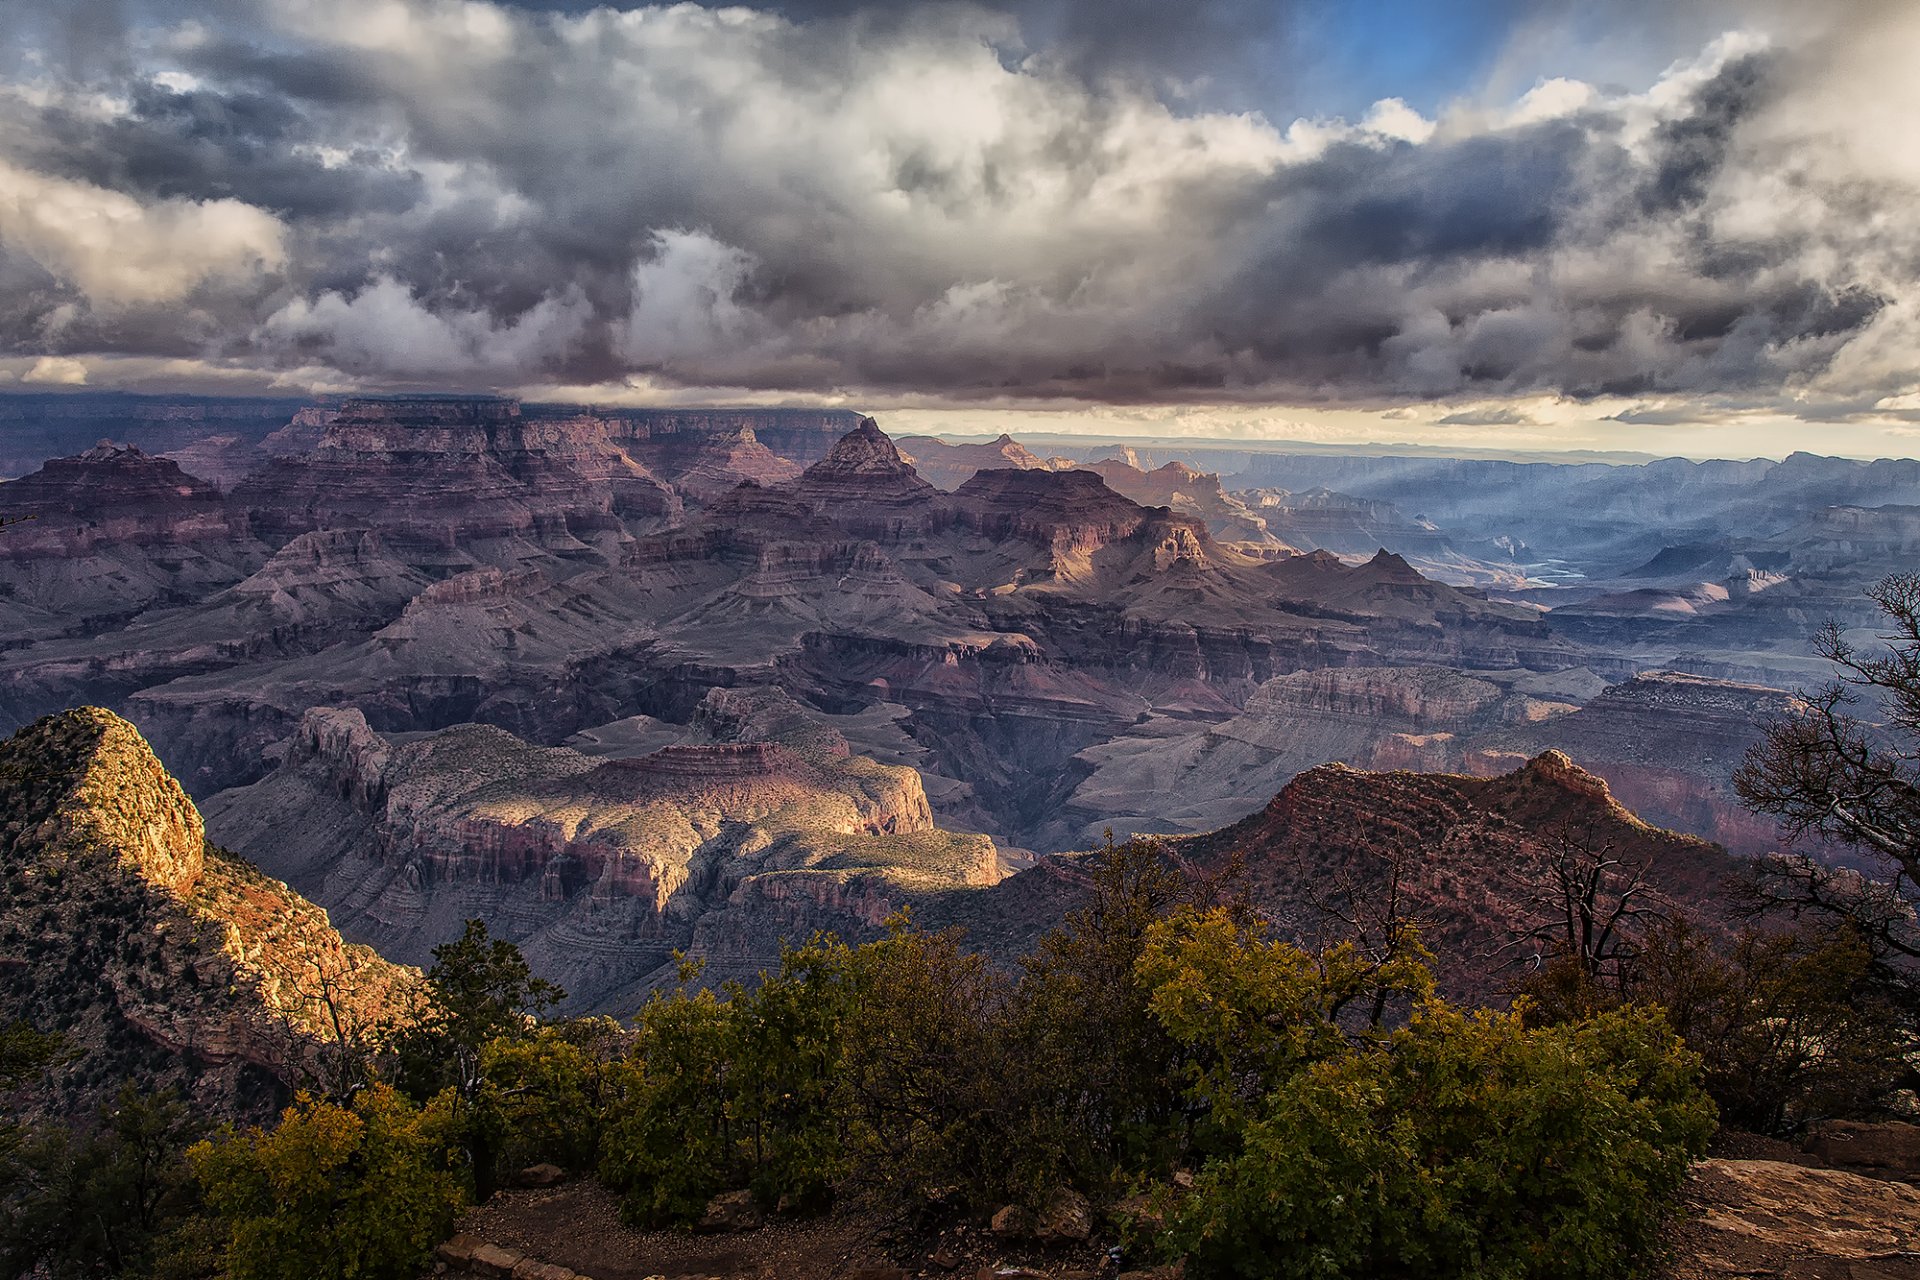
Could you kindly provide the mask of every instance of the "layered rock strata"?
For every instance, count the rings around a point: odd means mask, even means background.
[[[820,927],[858,936],[922,893],[997,881],[1000,867],[990,839],[939,832],[917,774],[847,754],[844,743],[680,742],[629,758],[536,747],[490,726],[469,725],[399,742],[380,738],[359,712],[316,709],[305,716],[282,766],[258,784],[214,797],[207,809],[218,836],[259,857],[332,908],[346,930],[404,958],[419,958],[468,916],[478,915],[525,950],[537,969],[568,987],[574,1008],[614,1011],[672,970],[672,954],[685,949],[711,962],[712,978],[752,973],[777,959],[782,939],[798,942]]]

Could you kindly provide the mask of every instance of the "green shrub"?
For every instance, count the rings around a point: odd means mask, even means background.
[[[689,1220],[720,1190],[750,1188],[767,1204],[819,1205],[825,1201],[844,1170],[846,1129],[840,1088],[845,1039],[853,1002],[848,949],[838,942],[820,940],[784,955],[780,969],[751,990],[732,982],[720,992],[678,990],[651,1000],[639,1016],[633,1071],[603,1139],[599,1165],[602,1180],[622,1195],[627,1216],[641,1222]]]
[[[272,1130],[227,1135],[196,1145],[189,1153],[202,1194],[218,1225],[223,1276],[230,1280],[409,1280],[417,1276],[467,1200],[462,1177],[449,1167],[449,1120],[442,1101],[421,1110],[388,1086],[376,1085],[361,1093],[350,1109],[303,1095]]]
[[[126,1083],[111,1106],[103,1108],[93,1129],[84,1135],[46,1130],[17,1145],[0,1168],[0,1274],[44,1274],[58,1280],[86,1276],[155,1277],[171,1273],[180,1251],[182,1229],[191,1224],[198,1209],[196,1189],[184,1152],[198,1130],[185,1105],[170,1091],[148,1095]]]
[[[1369,1277],[1593,1280],[1630,1274],[1650,1249],[1663,1214],[1713,1129],[1713,1108],[1699,1084],[1699,1064],[1655,1013],[1631,1009],[1612,1011],[1586,1023],[1529,1030],[1520,1013],[1463,1013],[1429,1001],[1406,1028],[1376,1042],[1319,1059],[1267,1095],[1244,1132],[1241,1150],[1205,1166],[1175,1228],[1174,1240],[1200,1274],[1248,1279]]]
[[[501,1173],[539,1163],[550,1163],[569,1171],[590,1173],[598,1169],[607,1116],[623,1107],[639,1067],[627,1054],[626,1037],[610,1018],[580,1018],[545,1027],[530,1037],[495,1040],[484,1047],[481,1054],[482,1088],[471,1106],[495,1135]]]
[[[1010,984],[981,957],[965,951],[956,932],[923,934],[901,922],[883,939],[858,948],[850,960],[854,995],[845,1032],[842,1106],[849,1124],[851,1189],[869,1201],[901,1210],[958,1197],[977,1208],[990,1208],[1030,1189],[1034,1167],[1051,1168],[1051,1154],[1024,1124],[1025,1114],[1009,1095],[1021,1088],[1026,1066],[1010,1054],[1006,1018]]]

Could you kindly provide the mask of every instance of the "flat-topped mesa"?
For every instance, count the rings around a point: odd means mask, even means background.
[[[494,397],[427,397],[348,398],[330,415],[312,451],[274,460],[237,487],[234,496],[264,537],[286,537],[315,528],[363,526],[402,532],[444,548],[484,538],[586,536],[618,527],[619,519],[671,519],[679,515],[680,503],[673,491],[611,442],[604,424],[589,417],[526,417],[517,401]]]
[[[678,745],[666,747],[645,756],[609,761],[601,768],[612,774],[671,780],[715,781],[748,778],[767,778],[799,770],[801,759],[779,745],[767,741],[710,745]]]
[[[39,558],[52,555],[77,556],[110,545],[159,546],[225,540],[231,531],[223,497],[210,483],[186,473],[172,460],[152,456],[136,447],[105,441],[79,454],[47,461],[40,469],[17,480],[0,484],[0,516],[31,518],[10,526],[0,542],[0,558]]]
[[[528,416],[571,416],[584,413],[606,422],[615,440],[625,446],[644,448],[647,443],[704,436],[719,438],[749,436],[776,456],[794,465],[794,472],[825,457],[840,438],[868,419],[853,410],[783,408],[635,408],[594,406],[583,409],[576,406],[529,405],[524,409]]]
[[[960,526],[989,539],[1017,539],[1051,547],[1058,553],[1085,552],[1130,537],[1158,513],[1137,504],[1110,489],[1100,477],[1092,472],[1001,469],[980,472],[954,492],[953,505]]]
[[[426,960],[438,930],[422,923],[484,917],[496,934],[518,942],[536,968],[560,981],[583,1009],[630,1009],[637,983],[672,980],[677,950],[705,955],[720,966],[710,980],[751,974],[777,959],[780,942],[829,929],[848,935],[872,927],[905,903],[964,886],[992,883],[1001,874],[991,839],[938,830],[918,772],[850,755],[841,739],[808,723],[800,705],[774,690],[742,689],[711,694],[690,734],[778,733],[782,740],[678,743],[634,759],[539,747],[491,726],[471,724],[389,742],[370,732],[357,711],[315,711],[302,725],[295,748],[269,778],[208,802],[213,830],[325,895],[346,928],[404,958]]]

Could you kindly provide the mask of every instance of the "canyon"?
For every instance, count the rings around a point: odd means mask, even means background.
[[[1063,445],[890,438],[875,420],[844,410],[667,410],[531,404],[480,395],[177,405],[83,396],[21,398],[13,410],[38,441],[108,438],[40,461],[1,491],[0,570],[0,730],[86,703],[126,716],[206,809],[213,835],[333,911],[344,933],[415,965],[469,913],[482,916],[558,976],[583,1008],[636,1001],[677,949],[704,958],[715,974],[752,973],[787,938],[817,927],[872,931],[890,914],[1035,874],[1112,833],[1194,837],[1232,827],[1326,764],[1495,779],[1556,750],[1650,821],[1747,855],[1774,848],[1777,834],[1739,807],[1727,777],[1764,724],[1823,674],[1804,639],[1826,617],[1862,624],[1861,588],[1879,573],[1920,564],[1920,471],[1901,463],[1561,464]]]

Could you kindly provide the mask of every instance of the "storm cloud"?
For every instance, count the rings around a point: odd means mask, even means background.
[[[363,386],[649,386],[1043,401],[1364,403],[1533,396],[1705,396],[1869,408],[1920,393],[1920,150],[1910,126],[1920,115],[1920,11],[1887,2],[1833,5],[1817,26],[1750,5],[1712,8],[1721,30],[1633,85],[1540,74],[1517,94],[1466,93],[1426,115],[1389,96],[1362,112],[1281,120],[1236,100],[1237,86],[1296,68],[1298,8],[1274,4],[789,3],[774,9],[491,4],[478,0],[173,0],[143,5],[17,0],[0,82],[0,347],[19,360],[151,357]]]

